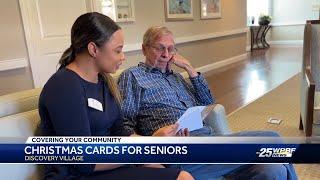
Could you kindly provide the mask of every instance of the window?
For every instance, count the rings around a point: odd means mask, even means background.
[[[258,22],[259,17],[261,14],[270,15],[271,15],[271,0],[247,0],[247,10],[248,24],[252,24],[252,20],[254,17],[254,24],[257,24]]]

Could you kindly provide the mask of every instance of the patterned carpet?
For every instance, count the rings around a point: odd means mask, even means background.
[[[260,98],[256,100],[228,115],[228,121],[231,128],[234,132],[248,130],[270,130],[279,132],[283,136],[304,136],[304,133],[298,129],[299,125],[300,99],[300,74],[298,74],[288,80],[284,83],[278,87],[272,90]],[[320,179],[320,164],[311,164],[307,165],[303,164],[296,164],[295,166],[299,179],[306,180]],[[276,125],[267,123],[267,121],[270,117],[283,119],[280,125]]]

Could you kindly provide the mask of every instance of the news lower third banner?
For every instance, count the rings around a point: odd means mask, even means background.
[[[77,164],[81,163],[88,164],[94,163],[133,164],[146,164],[150,163],[173,164],[225,164],[234,163],[238,164],[249,163],[320,163],[320,143],[319,139],[313,138],[274,138],[240,137],[30,137],[25,141],[21,142],[6,140],[1,140],[0,147],[0,163],[30,163],[35,164],[60,163]]]

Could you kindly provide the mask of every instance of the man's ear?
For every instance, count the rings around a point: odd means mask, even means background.
[[[144,56],[146,56],[146,50],[147,52],[146,47],[147,49],[146,45],[142,44],[142,51]]]
[[[98,48],[96,44],[93,42],[89,42],[87,46],[87,49],[90,56],[95,58],[97,55]]]

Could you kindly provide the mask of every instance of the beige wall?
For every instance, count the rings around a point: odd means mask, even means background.
[[[209,33],[220,32],[238,29],[246,28],[246,0],[222,0],[222,19],[200,20],[200,4],[199,0],[193,0],[194,6],[194,21],[182,21],[166,22],[164,11],[164,0],[135,0],[135,9],[136,21],[132,23],[124,23],[120,24],[124,31],[127,44],[134,44],[142,41],[143,32],[150,26],[155,25],[164,25],[170,28],[176,37],[184,37]],[[181,44],[178,45],[179,52],[190,60],[195,67],[199,67],[246,53],[245,51],[246,43],[246,33],[236,35]],[[4,0],[0,2],[0,10],[1,14],[0,19],[0,24],[7,24],[5,30],[1,30],[0,36],[8,42],[10,42],[14,45],[11,48],[0,46],[0,55],[8,58],[27,57],[27,52],[23,34],[23,30],[19,11],[18,0]],[[14,70],[0,72],[0,81],[1,85],[0,94],[3,94],[24,89],[29,89],[33,87],[31,74],[29,68]],[[127,59],[122,68],[127,68],[131,66],[136,65],[139,61],[143,61],[144,58],[140,51],[126,53]]]
[[[315,4],[315,0],[273,0],[272,10],[272,14],[274,17],[272,21],[275,23],[304,21],[311,18],[315,18],[318,16],[318,12],[313,10],[312,6]]]
[[[20,58],[27,58],[27,50],[25,42],[23,29],[18,0],[0,0],[0,22],[1,26],[0,33],[0,37],[1,41],[0,46],[0,61],[13,59]],[[29,66],[25,68],[16,69],[14,70],[0,71],[0,95],[21,90],[33,88],[32,74]]]
[[[274,0],[273,3],[272,14],[273,18],[272,23],[278,24],[289,23],[303,23],[307,20],[312,19],[318,19],[319,12],[314,10],[312,6],[316,4],[315,0]],[[295,25],[293,26],[279,26],[273,27],[271,31],[272,35],[271,39],[274,41],[303,40],[303,33],[304,25]],[[290,4],[290,6],[287,5]]]
[[[24,34],[19,9],[18,0],[1,0],[0,10],[1,14],[0,19],[1,29],[0,38],[2,42],[1,44],[0,42],[0,51],[1,49],[0,57],[0,61],[6,59],[18,58],[25,57],[27,53],[24,38]]]
[[[164,25],[171,29],[176,37],[183,37],[208,33],[221,32],[236,29],[246,28],[246,0],[222,0],[222,19],[200,20],[200,4],[199,0],[193,0],[194,10],[194,21],[183,21],[165,22],[164,6],[164,0],[135,0],[136,21],[133,23],[121,24],[125,33],[126,43],[133,43],[142,42],[142,37],[144,32],[149,26],[158,25]],[[198,67],[212,63],[245,53],[246,41],[246,33],[240,35],[200,41],[178,45],[179,52],[183,55],[190,59],[190,60],[195,67]],[[136,64],[140,61],[144,61],[144,58],[140,51],[127,53],[127,62],[125,62],[122,68],[126,68]]]
[[[284,41],[297,40],[301,40],[303,39],[304,25],[299,25],[295,26],[284,26],[272,27],[271,32],[272,35],[271,38],[272,41]]]

